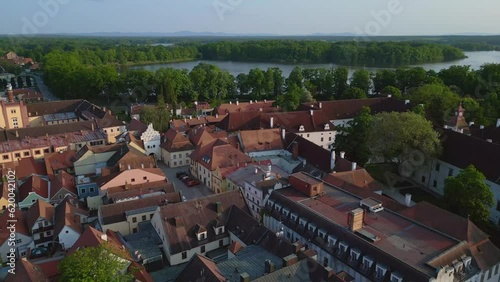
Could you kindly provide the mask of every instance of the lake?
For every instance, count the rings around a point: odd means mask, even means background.
[[[161,68],[165,68],[186,69],[191,70],[197,65],[202,62],[216,65],[222,69],[228,71],[236,77],[240,73],[247,73],[254,68],[259,68],[263,70],[274,67],[279,67],[287,78],[288,76],[295,66],[300,66],[303,68],[326,68],[335,67],[338,65],[332,64],[291,64],[269,63],[247,62],[217,61],[198,60],[196,61],[182,62],[176,63],[160,64],[144,65],[131,67],[131,69],[145,69],[155,71]],[[438,72],[442,69],[447,68],[453,65],[470,65],[472,69],[479,69],[482,64],[489,63],[500,63],[500,52],[496,51],[479,51],[477,52],[465,52],[467,58],[455,61],[447,62],[423,64],[419,65],[427,70],[434,70]],[[369,71],[376,71],[385,68],[369,67],[365,67],[363,68]],[[350,75],[357,69],[361,69],[364,67],[348,67]]]

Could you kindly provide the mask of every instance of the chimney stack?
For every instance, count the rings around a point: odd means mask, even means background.
[[[232,101],[229,101],[229,104],[232,105]]]
[[[103,241],[107,241],[107,234],[103,234],[102,233],[101,238]]]
[[[319,108],[322,109],[322,102],[319,102]]]
[[[269,123],[270,128],[273,128],[274,126],[274,117],[270,117],[270,125]]]
[[[242,273],[240,275],[240,282],[250,282],[251,280],[250,275],[246,272]]]
[[[180,216],[176,216],[174,219],[175,223],[175,227],[182,227],[183,225],[182,217]]]
[[[237,99],[236,104],[237,105],[239,105],[239,101]]]
[[[255,167],[255,172],[254,170],[255,174],[258,174],[258,169],[259,168]]]
[[[412,206],[411,205],[411,201],[412,195],[408,193],[405,195],[405,205],[408,207]]]
[[[13,86],[9,83],[8,82],[6,89],[8,100],[9,104],[10,103],[14,102],[14,95],[12,87]]]
[[[351,170],[354,171],[355,171],[357,167],[357,163],[356,162],[352,162]]]
[[[298,142],[294,141],[292,144],[292,155],[293,159],[298,159],[299,153],[299,146]]]
[[[405,100],[405,105],[406,105],[410,104],[410,100],[406,99],[408,100]]]
[[[330,161],[331,161],[330,165],[330,169],[333,170],[334,170],[335,166],[336,157],[336,153],[335,150],[332,150],[331,153],[331,157]]]
[[[364,210],[360,208],[356,208],[349,213],[349,230],[352,232],[358,231],[358,230],[362,229],[363,225]]]
[[[293,254],[290,255],[283,258],[283,263],[282,267],[285,267],[290,266],[298,262],[298,258],[297,255]]]
[[[310,113],[310,115],[313,116],[314,114],[314,112],[311,108]]]
[[[281,131],[282,136],[282,140],[285,140],[286,134],[286,132],[284,128],[282,128]]]
[[[472,120],[469,124],[469,126],[473,126],[475,124]]]
[[[250,100],[250,104],[253,104],[253,102],[254,101]]]
[[[500,128],[500,118],[498,119],[497,120],[496,127],[499,128]]]
[[[215,203],[216,207],[216,211],[218,215],[222,214],[223,210],[222,205],[222,203],[218,201],[218,202]]]
[[[344,159],[345,155],[345,153],[346,152],[342,151],[340,153],[340,158]]]
[[[484,125],[480,125],[480,129],[484,129]],[[498,126],[497,125],[497,127],[498,127]]]
[[[271,260],[267,259],[265,261],[265,273],[267,274],[271,273],[275,271],[275,266],[272,262]]]
[[[487,142],[492,143],[494,141],[491,139],[486,139]]]

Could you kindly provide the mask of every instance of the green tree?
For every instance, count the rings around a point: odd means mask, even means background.
[[[333,90],[334,98],[336,99],[340,99],[341,97],[345,92],[348,88],[348,82],[347,84],[348,76],[348,69],[345,67],[339,67],[333,71],[333,86],[334,84]]]
[[[276,105],[281,107],[284,111],[292,111],[296,110],[300,103],[301,98],[302,94],[303,96],[304,90],[298,86],[294,84],[293,84],[288,87],[288,88],[286,93],[278,96],[275,102]]]
[[[337,127],[337,133],[335,137],[335,144],[334,146],[337,151],[343,151],[346,153],[349,160],[355,161],[362,165],[368,162],[370,157],[370,152],[369,145],[367,141],[372,119],[369,107],[363,107],[356,117],[345,125]]]
[[[380,93],[384,95],[391,95],[392,97],[400,99],[402,96],[401,92],[397,87],[391,86],[385,86]]]
[[[487,222],[490,214],[490,210],[494,205],[494,197],[488,185],[485,184],[485,176],[472,165],[470,165],[465,169],[461,170],[457,176],[453,177],[449,177],[445,180],[444,197],[448,205],[450,210],[464,217],[468,217],[473,221],[477,223],[482,223]]]
[[[303,87],[303,79],[302,68],[298,66],[296,66],[291,72],[287,80],[286,81],[287,87],[290,87],[291,85],[295,85],[301,88]]]
[[[163,96],[158,95],[158,104],[154,107],[143,107],[143,108],[140,114],[141,121],[146,124],[153,124],[153,128],[160,132],[166,132],[169,127],[170,115],[170,111],[165,103]]]
[[[260,69],[258,68],[254,68],[249,71],[248,78],[248,84],[250,85],[251,89],[251,98],[254,99],[258,100],[262,98],[266,90],[266,76],[264,72]]]
[[[361,69],[360,70],[356,70],[353,74],[350,80],[350,86],[353,87],[361,89],[365,94],[365,96],[369,94],[371,86],[371,79],[370,74],[367,70]]]
[[[373,82],[374,90],[375,93],[379,94],[387,87],[391,86],[393,87],[397,85],[396,74],[394,70],[387,70],[383,69],[385,70],[380,70],[376,72],[373,78]]]
[[[374,159],[389,162],[401,163],[413,157],[416,153],[426,160],[436,156],[440,153],[441,147],[438,133],[434,131],[431,123],[422,116],[412,112],[406,112],[402,113],[394,112],[376,114],[373,118],[368,136],[368,142],[370,149],[371,155]]]
[[[129,281],[133,281],[133,277],[125,272],[130,262],[122,259],[113,252],[110,246],[103,245],[96,247],[90,247],[79,249],[74,253],[64,258],[58,266],[61,273],[59,281],[80,282],[103,281],[116,282]]]
[[[460,98],[457,94],[451,91],[449,87],[441,84],[427,84],[410,91],[409,98],[413,104],[424,104],[428,116],[433,122],[439,126],[443,126],[445,122],[459,104]]]
[[[341,99],[362,99],[367,98],[366,92],[362,89],[355,87],[349,87],[344,93],[341,97]]]
[[[237,89],[239,90],[239,94],[241,95],[245,95],[249,93],[251,88],[249,84],[248,77],[248,75],[243,73],[240,73],[236,78]]]

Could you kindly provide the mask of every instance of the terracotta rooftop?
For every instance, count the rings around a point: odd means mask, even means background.
[[[33,138],[37,137],[56,136],[72,133],[79,133],[82,131],[97,131],[97,125],[92,121],[80,121],[78,122],[68,123],[43,126],[30,127],[4,130],[0,137],[0,141],[17,140],[24,139],[27,137]]]
[[[233,241],[233,243],[232,244],[228,246],[228,251],[229,251],[234,254],[238,253],[238,252],[244,248],[238,241]]]
[[[76,190],[76,186],[74,177],[66,172],[67,171],[62,170],[56,175],[51,183],[50,192],[50,198],[52,198],[63,188],[72,193],[75,195],[78,195],[78,191]]]
[[[215,262],[211,259],[199,254],[195,254],[187,264],[185,268],[178,276],[175,281],[180,282],[200,281],[209,282],[223,282],[228,281],[223,275],[218,268]]]
[[[166,142],[162,143],[161,146],[164,149],[169,152],[176,152],[193,150],[194,148],[193,144],[190,142],[188,138],[173,129],[169,129],[166,134]]]
[[[119,238],[114,231],[108,229],[105,233],[95,229],[92,227],[88,227],[77,240],[73,246],[69,249],[67,255],[70,255],[82,248],[92,247],[96,247],[100,245],[105,245],[111,249],[114,254],[124,259],[132,261],[132,259],[130,255],[121,242]]]
[[[365,213],[363,225],[361,234],[369,234],[374,237],[374,242],[348,231],[348,214],[351,210],[359,208],[362,198],[346,192],[324,183],[324,195],[316,198],[310,198],[300,193],[293,188],[285,188],[272,193],[270,200],[280,204],[284,207],[290,209],[290,213],[294,213],[321,228],[328,234],[332,234],[349,246],[353,246],[360,249],[362,253],[376,259],[377,263],[381,263],[400,273],[405,277],[410,277],[415,280],[426,279],[436,276],[436,270],[427,264],[433,259],[460,245],[460,240],[452,238],[414,221],[402,216],[387,209],[374,213]],[[290,220],[282,219],[289,228],[299,228]],[[281,213],[273,209],[271,216],[281,218]],[[433,267],[441,267],[445,265],[436,265]]]
[[[132,119],[129,124],[128,123],[127,130],[130,132],[136,132],[137,135],[141,135],[142,133],[146,131],[148,126],[140,121],[136,119]]]
[[[75,160],[76,155],[76,151],[74,150],[68,150],[66,151],[62,151],[55,153],[49,153],[44,155],[44,159],[46,166],[47,171],[51,170],[54,171],[67,169],[73,167],[73,164]]]
[[[63,228],[67,226],[72,229],[79,234],[81,234],[83,230],[80,217],[83,216],[87,217],[89,213],[85,210],[78,207],[78,199],[67,196],[61,203],[55,207],[55,215],[54,230],[54,234],[59,235]]]
[[[455,132],[451,130],[444,130],[444,132],[441,139],[445,141],[442,142],[443,149],[442,156],[438,159],[463,169],[469,165],[473,165],[486,176],[487,179],[493,182],[500,184],[500,172],[498,169],[500,166],[500,144],[492,143],[482,139]]]
[[[281,133],[280,129],[263,129],[259,130],[240,131],[240,139],[242,146],[242,148],[245,153],[254,152],[274,150],[280,150],[284,149]]]
[[[373,179],[371,175],[364,169],[356,169],[355,171],[351,170],[333,173],[331,173],[329,179],[331,184],[336,183],[336,186],[342,187],[345,181],[346,182],[369,191],[378,191],[382,190],[381,185]]]
[[[36,162],[33,157],[27,157],[29,158],[24,158],[20,159],[18,164],[16,168],[16,176],[18,180],[21,180],[26,178],[33,174],[42,175],[47,175],[47,171],[45,165],[42,163]]]
[[[49,199],[49,180],[44,179],[40,176],[36,175],[32,175],[20,186],[18,188],[18,199],[19,201],[23,201],[32,192],[46,199]]]
[[[329,120],[350,119],[356,117],[363,107],[370,107],[372,115],[383,112],[403,112],[407,111],[411,108],[403,101],[393,98],[381,97],[383,98],[352,99],[344,100],[326,101],[302,104],[299,108],[299,110],[308,110],[312,109],[321,110],[326,115]]]
[[[37,200],[29,209],[26,213],[26,223],[28,227],[28,228],[33,229],[34,225],[39,218],[42,218],[50,222],[53,222],[53,218],[55,211],[55,207],[50,204],[43,201]]]
[[[118,150],[115,153],[107,162],[107,167],[114,167],[118,169],[118,171],[122,171],[129,168],[157,168],[157,163],[153,156],[148,156],[143,153],[132,146],[130,144],[122,143],[122,147]]]
[[[58,276],[60,275],[60,270],[59,272],[58,266],[62,259],[58,259],[60,260],[54,260],[46,262],[40,263],[36,263],[36,264],[50,281],[57,281]]]
[[[33,282],[47,282],[49,281],[40,267],[34,264],[30,261],[25,258],[17,259],[15,274],[8,274],[5,281],[8,282],[16,282],[20,281]]]
[[[273,107],[274,100],[269,100],[267,101],[253,101],[252,103],[248,102],[228,103],[221,104],[217,109],[217,113],[220,115],[229,114],[227,113],[237,112],[260,111],[261,108],[263,112],[275,111],[279,111],[280,109],[276,107]]]
[[[129,184],[118,187],[112,187],[107,189],[107,196],[112,202],[116,202],[117,200],[131,198],[158,192],[170,193],[174,193],[175,191],[173,184],[165,181],[157,181],[155,182],[148,182],[143,184],[131,185]]]
[[[237,149],[230,145],[220,139],[218,139],[209,143],[200,145],[195,149],[191,155],[191,159],[198,162],[209,170],[213,171],[217,168],[221,168],[237,166],[241,166],[247,163],[251,163],[252,159]]]
[[[195,227],[200,226],[207,230],[207,241],[210,242],[218,239],[220,235],[216,235],[213,226],[218,224],[227,225],[227,220],[231,206],[235,205],[246,212],[248,211],[245,201],[239,190],[211,195],[206,197],[184,202],[159,207],[159,214],[162,221],[162,227],[169,241],[171,252],[173,254],[192,249],[202,244],[206,244],[205,240],[200,243],[197,239],[195,232]],[[217,213],[217,205],[220,205],[220,209],[221,213]],[[181,224],[176,226],[176,221]]]
[[[220,139],[225,139],[228,137],[227,132],[223,131],[216,132],[212,129],[208,127],[204,126],[200,127],[196,127],[190,130],[188,135],[190,142],[196,146],[198,146],[203,143],[207,143],[219,138]]]
[[[10,217],[10,213],[8,212],[3,212],[0,216],[0,245],[4,245],[2,244],[9,238],[10,232],[6,229],[8,225],[8,220],[17,220],[16,225],[16,230],[15,228],[16,233],[19,233],[30,237],[29,230],[31,230],[27,227],[26,218],[25,212],[18,209],[16,209],[14,213],[14,218]]]
[[[127,212],[131,212],[135,210],[143,209],[148,208],[153,208],[152,211],[158,206],[169,204],[177,203],[182,201],[182,198],[179,192],[174,192],[176,193],[171,193],[159,195],[151,197],[147,197],[135,200],[128,201],[116,203],[105,205],[99,206],[100,214],[100,220],[102,224],[106,225],[118,222],[125,221]]]

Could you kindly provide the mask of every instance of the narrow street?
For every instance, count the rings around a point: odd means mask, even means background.
[[[45,84],[43,80],[40,76],[33,74],[29,74],[35,79],[36,83],[36,84],[39,90],[47,101],[52,101],[59,100],[58,98],[54,96],[47,86]]]

